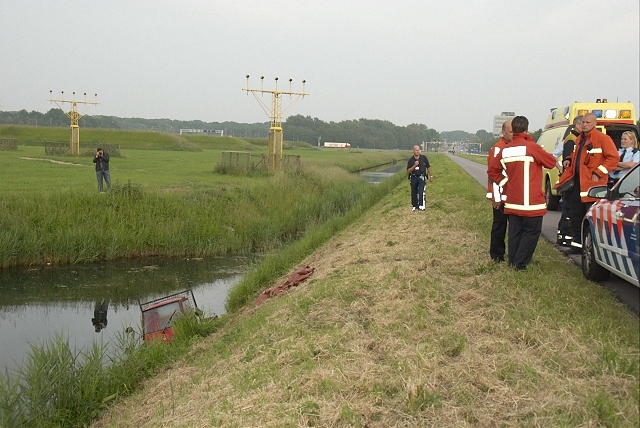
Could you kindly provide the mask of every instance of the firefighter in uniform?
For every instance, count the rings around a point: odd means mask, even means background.
[[[577,139],[574,150],[567,160],[565,173],[561,177],[556,187],[573,179],[573,187],[569,193],[569,216],[571,239],[570,253],[582,253],[581,234],[582,220],[587,211],[596,199],[587,196],[587,192],[590,187],[607,185],[609,173],[617,167],[619,160],[618,152],[612,138],[596,129],[597,117],[592,113],[588,113],[583,116],[582,132]]]
[[[543,166],[550,169],[556,167],[556,158],[539,146],[527,132],[529,123],[527,118],[523,116],[516,116],[512,121],[513,139],[491,162],[487,171],[489,178],[503,187],[504,212],[508,215],[508,255],[509,265],[518,270],[524,270],[531,261],[542,229],[543,216],[546,212],[546,197],[540,186],[542,180]]]
[[[565,138],[560,146],[561,150],[560,155],[556,155],[555,151],[553,156],[557,157],[562,156],[563,163],[558,166],[561,174],[565,171],[564,161],[568,167],[569,165],[568,158],[573,151],[575,146],[575,142],[577,138],[581,133],[583,116],[577,116],[573,122],[573,128]],[[570,247],[571,243],[571,235],[569,219],[569,202],[570,198],[569,194],[570,190],[561,195],[562,199],[561,217],[558,224],[557,237],[557,244],[566,247]]]
[[[503,262],[506,250],[505,239],[508,221],[508,217],[504,212],[504,204],[502,198],[502,193],[503,189],[489,178],[486,197],[492,203],[493,213],[493,219],[491,231],[490,246],[490,256],[493,261],[498,262]],[[502,138],[492,146],[487,157],[487,164],[488,166],[496,155],[502,151],[508,143],[512,141],[513,133],[510,119],[502,124]]]

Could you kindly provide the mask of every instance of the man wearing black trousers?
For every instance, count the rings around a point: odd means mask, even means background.
[[[493,261],[498,262],[503,262],[506,250],[505,239],[508,221],[508,217],[504,212],[504,205],[502,197],[502,187],[490,179],[488,180],[487,199],[491,201],[493,209],[493,220],[491,232],[490,249],[490,256]],[[511,120],[503,122],[502,129],[502,138],[491,147],[487,158],[487,166],[497,156],[512,139],[513,135]]]

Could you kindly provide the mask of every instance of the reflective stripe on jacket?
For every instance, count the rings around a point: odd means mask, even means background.
[[[588,189],[594,186],[607,186],[608,175],[617,165],[619,161],[619,157],[617,149],[612,138],[595,128],[587,134],[581,134],[576,141],[575,147],[569,158],[572,164],[561,177],[556,187],[565,182],[574,178],[576,164],[580,161],[580,195],[583,203],[590,202],[594,202],[598,199],[587,197]],[[593,174],[597,175],[599,179],[595,181],[592,178]],[[586,141],[582,145],[582,141],[586,137]]]
[[[543,167],[552,168],[556,166],[556,160],[552,154],[548,153],[540,146],[526,133],[515,133],[512,142],[508,143],[505,147],[491,162],[488,168],[488,177],[504,187],[503,197],[505,214],[513,214],[525,217],[537,217],[546,214],[546,197],[541,187]]]
[[[503,189],[495,182],[488,178],[487,192],[486,197],[493,202],[502,202],[502,193]],[[507,143],[505,139],[502,138],[492,146],[487,157],[487,165],[490,165],[492,160],[503,150]]]

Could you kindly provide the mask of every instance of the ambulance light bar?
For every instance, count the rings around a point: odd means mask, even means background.
[[[631,119],[631,110],[619,110],[611,109],[603,110],[599,109],[595,109],[591,111],[597,118],[614,119]],[[583,116],[590,111],[587,109],[580,109],[576,112],[578,116]]]

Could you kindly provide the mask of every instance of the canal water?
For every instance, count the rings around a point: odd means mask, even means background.
[[[0,371],[18,369],[32,345],[39,346],[57,335],[67,338],[73,350],[88,349],[93,342],[102,343],[115,340],[116,336],[129,326],[140,332],[141,314],[138,302],[145,302],[192,287],[198,307],[208,316],[225,314],[224,304],[230,288],[241,280],[243,275],[254,261],[250,258],[238,257],[234,258],[195,259],[144,259],[82,265],[0,270]],[[96,306],[106,309],[106,327],[96,334],[93,322]]]
[[[368,182],[375,184],[377,184],[381,182],[385,179],[405,169],[405,165],[401,162],[399,162],[393,165],[385,165],[364,171],[360,172],[360,176]]]

